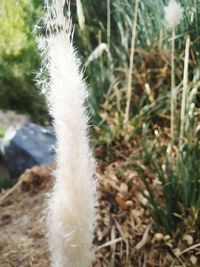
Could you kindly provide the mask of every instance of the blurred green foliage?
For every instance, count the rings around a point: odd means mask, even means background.
[[[8,177],[0,176],[0,193],[2,189],[6,189],[12,187],[15,183],[16,181],[9,178]]]
[[[32,119],[41,123],[45,121],[47,114],[45,103],[43,98],[39,93],[34,84],[34,79],[35,71],[39,68],[40,62],[36,44],[32,33],[34,25],[38,17],[42,14],[42,10],[38,3],[34,3],[30,0],[2,0],[0,3],[0,109],[10,109],[15,110],[20,113],[31,113]]]

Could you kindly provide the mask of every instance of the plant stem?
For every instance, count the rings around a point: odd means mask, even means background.
[[[174,131],[175,125],[175,115],[176,97],[175,79],[175,62],[174,58],[175,52],[175,27],[172,31],[172,41],[171,58],[171,153],[172,151],[175,139],[175,135]]]
[[[85,26],[85,19],[83,11],[83,9],[82,5],[81,0],[76,0],[77,11],[78,21],[79,25],[81,30],[84,30]]]
[[[189,57],[190,39],[190,38],[188,35],[186,42],[185,52],[184,67],[183,84],[182,98],[181,109],[181,121],[180,132],[179,143],[179,147],[180,147],[183,141],[185,129],[185,120],[186,106],[188,91],[188,73]]]
[[[111,26],[111,5],[110,0],[107,0],[107,44],[110,51],[110,42]]]
[[[137,25],[137,18],[138,12],[139,0],[136,0],[135,6],[134,17],[132,27],[132,35],[131,46],[131,50],[129,66],[128,76],[127,89],[127,98],[125,114],[125,118],[124,122],[127,123],[129,119],[130,105],[131,101],[132,89],[131,91],[132,81],[132,74],[133,64],[135,48],[136,35],[137,31],[136,27]]]

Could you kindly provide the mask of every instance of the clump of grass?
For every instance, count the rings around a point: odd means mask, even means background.
[[[86,19],[84,32],[77,26],[75,32],[75,38],[78,40],[83,63],[85,62],[99,44],[104,43],[108,46],[114,65],[114,80],[120,81],[119,92],[122,110],[128,110],[127,101],[127,79],[131,60],[131,35],[134,18],[134,7],[136,2],[133,0],[122,1],[118,0],[95,3],[90,0],[82,3],[82,8]],[[161,0],[155,1],[149,0],[144,2],[140,1],[139,6],[137,20],[137,37],[135,40],[135,51],[134,62],[131,74],[129,80],[132,80],[130,91],[134,90],[134,94],[132,94],[128,101],[134,104],[130,105],[129,119],[135,116],[135,108],[139,113],[140,109],[135,104],[137,100],[137,79],[136,75],[138,71],[138,63],[142,61],[144,50],[148,51],[154,49],[161,52],[165,62],[167,71],[171,64],[165,54],[168,50],[168,35],[163,21],[164,9],[164,2]],[[194,40],[198,38],[198,30],[200,26],[200,20],[198,14],[200,10],[198,5],[196,5],[196,0],[192,0],[189,8],[187,1],[182,0],[181,4],[185,9],[183,21],[176,28],[176,38],[175,47],[177,52],[175,56],[176,69],[174,75],[176,79],[176,84],[180,83],[179,70],[182,64],[182,59],[181,54],[185,45],[182,37],[186,33],[190,32],[191,40],[191,52],[196,60],[198,57],[197,52],[198,42]],[[112,85],[112,81],[110,73],[110,65],[106,58],[101,57],[91,63],[86,70],[90,87],[94,114],[93,119],[96,125],[101,120],[98,115],[100,111],[104,111],[102,105],[105,100],[105,96]],[[165,91],[167,86],[160,83],[160,92]],[[145,60],[143,62],[147,69],[151,68]],[[74,12],[78,11],[74,7]],[[156,65],[153,66],[156,70]],[[149,82],[147,79],[145,82]]]
[[[175,36],[175,28],[181,17],[182,9],[174,0],[170,0],[170,5],[167,9],[168,19],[171,24],[172,28],[171,77],[171,92],[170,97],[171,107],[170,126],[171,136],[167,140],[156,129],[156,137],[152,140],[150,132],[148,132],[147,125],[143,123],[142,136],[142,153],[143,167],[137,166],[141,178],[148,192],[143,194],[148,200],[152,215],[160,230],[172,236],[177,244],[184,234],[189,233],[194,237],[194,242],[199,240],[199,236],[194,231],[198,226],[198,222],[200,214],[200,186],[199,182],[200,172],[200,166],[197,159],[200,152],[200,141],[196,131],[198,123],[198,116],[194,116],[197,112],[196,101],[197,93],[199,86],[199,76],[193,75],[193,82],[188,83],[189,67],[190,37],[187,36],[185,52],[183,76],[183,82],[178,91],[175,85],[175,70],[174,66],[175,50],[174,40]],[[154,181],[151,183],[146,173],[151,172],[155,177]],[[173,7],[178,10],[179,14],[172,14],[174,10],[168,10]],[[160,192],[155,191],[155,186],[156,182]],[[175,121],[177,125],[175,132]],[[172,23],[169,19],[174,19]],[[175,113],[175,108],[179,110]],[[151,143],[147,140],[151,138]],[[190,225],[187,224],[190,220]],[[167,144],[171,142],[170,146]]]
[[[152,213],[154,219],[161,231],[180,238],[187,230],[188,225],[186,223],[186,215],[192,217],[194,209],[196,215],[192,218],[195,225],[197,226],[198,222],[198,217],[200,213],[200,188],[199,184],[200,170],[200,166],[196,160],[200,151],[200,143],[198,139],[191,145],[186,145],[177,155],[176,161],[172,163],[169,156],[167,156],[167,145],[161,145],[162,141],[160,138],[155,139],[151,145],[147,142],[148,136],[147,126],[143,125],[143,136],[142,140],[143,150],[142,156],[145,169],[147,168],[149,172],[155,175],[155,179],[154,183],[159,183],[160,192],[156,192],[154,191],[145,170],[137,166],[140,176],[146,187],[148,194],[143,193],[148,200]]]

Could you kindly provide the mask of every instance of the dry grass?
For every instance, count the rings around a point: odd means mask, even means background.
[[[149,213],[146,200],[141,194],[139,189],[143,188],[141,181],[135,171],[126,168],[126,161],[122,160],[118,160],[105,166],[100,164],[97,171],[98,183],[98,199],[99,205],[97,215],[97,227],[95,233],[94,243],[96,247],[96,259],[93,267],[100,267],[117,266],[124,267],[144,267],[142,266],[151,267],[157,266],[161,267],[178,266],[199,266],[197,265],[192,265],[191,261],[195,259],[199,260],[200,251],[199,244],[189,244],[187,239],[181,243],[179,248],[173,249],[174,242],[169,237],[158,233]],[[45,267],[49,266],[49,255],[45,239],[44,214],[46,193],[50,190],[52,183],[52,177],[50,174],[50,168],[45,166],[34,168],[23,175],[14,190],[1,200],[0,205],[0,233],[1,237],[0,242],[0,266],[3,267],[33,267]],[[159,190],[159,186],[155,182],[154,191]],[[149,173],[149,179],[153,181],[152,177]],[[174,254],[178,251],[180,256]]]
[[[28,266],[43,267],[49,266],[47,247],[44,236],[45,236],[44,218],[45,196],[46,192],[50,189],[51,179],[49,168],[50,167],[44,166],[39,168],[34,168],[23,175],[13,189],[7,191],[3,193],[0,199],[0,233],[1,237],[0,242],[0,267],[26,267]]]

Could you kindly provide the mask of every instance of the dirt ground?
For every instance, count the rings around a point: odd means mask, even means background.
[[[0,256],[0,267],[26,267],[31,266],[44,267],[49,266],[48,253],[45,238],[45,226],[44,221],[45,201],[46,193],[50,189],[52,182],[52,178],[49,167],[45,166],[41,167],[36,167],[22,175],[18,183],[11,189],[1,194],[0,199]]]
[[[180,257],[175,255],[172,248],[173,244],[169,237],[158,233],[149,213],[147,206],[147,201],[139,191],[143,186],[136,172],[123,168],[123,162],[118,161],[98,168],[97,173],[98,182],[97,185],[98,206],[97,213],[97,224],[95,234],[94,242],[96,253],[96,260],[92,267],[152,267],[156,266],[165,267],[173,266],[175,267],[200,266],[199,258],[200,252],[198,246],[190,250],[192,254],[183,253]],[[14,187],[0,194],[0,267],[45,267],[50,266],[48,249],[45,237],[45,216],[47,193],[51,190],[53,179],[50,166],[42,166],[40,167],[35,167],[25,172]],[[193,260],[197,259],[194,266],[190,260],[191,255],[195,255]],[[119,172],[123,170],[123,175]]]

